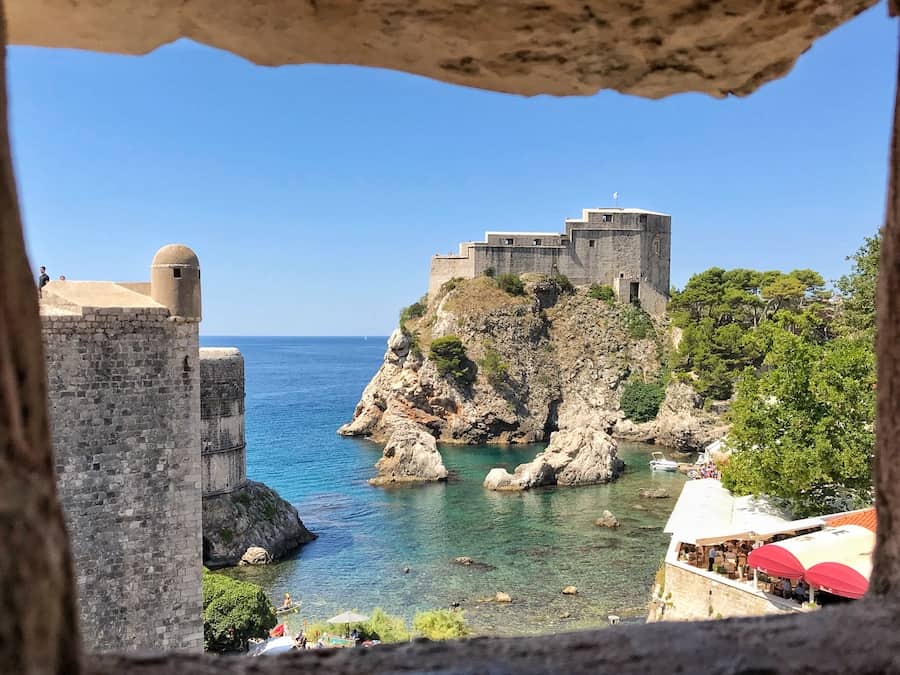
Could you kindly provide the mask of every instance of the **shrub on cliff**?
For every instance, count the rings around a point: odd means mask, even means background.
[[[589,289],[589,297],[612,304],[615,300],[615,293],[612,287],[602,284],[592,283]]]
[[[441,376],[449,376],[462,385],[471,384],[475,378],[474,364],[468,359],[465,348],[458,336],[448,335],[433,340],[429,349],[429,357],[435,365]]]
[[[624,320],[626,328],[630,336],[636,340],[654,336],[654,329],[652,321],[648,313],[636,306],[629,306],[625,308]]]
[[[416,613],[413,622],[414,630],[430,640],[441,640],[465,637],[471,632],[464,619],[464,613],[460,610],[453,610],[442,609]]]
[[[236,580],[222,574],[212,573],[204,568],[202,580],[204,633],[204,646],[207,651],[221,652],[246,649],[249,638],[265,638],[277,622],[274,608],[261,588],[253,584]]]
[[[505,381],[508,371],[508,365],[496,349],[489,345],[485,349],[485,355],[479,362],[480,369],[485,375],[491,385],[495,387],[499,386]]]
[[[408,306],[403,308],[400,313],[400,324],[401,326],[409,320],[422,317],[427,312],[427,296],[423,296],[419,300]]]
[[[558,273],[551,276],[550,280],[556,287],[560,293],[574,293],[574,286],[566,275]]]
[[[525,294],[523,283],[519,275],[513,274],[503,274],[495,278],[500,289],[514,296],[521,296]]]
[[[496,272],[495,268],[491,266],[492,267],[488,267],[483,270],[483,275],[487,277],[491,278],[495,277]]]
[[[665,395],[664,387],[658,383],[645,383],[638,380],[631,380],[626,384],[621,397],[620,404],[624,413],[627,418],[639,423],[648,421],[656,417]]]

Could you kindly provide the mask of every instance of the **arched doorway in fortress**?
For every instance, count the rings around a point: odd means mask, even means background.
[[[5,42],[139,54],[183,36],[222,48],[264,65],[311,62],[350,63],[399,69],[457,83],[514,93],[590,94],[603,87],[650,98],[696,90],[714,96],[747,95],[771,79],[784,75],[812,41],[876,3],[872,0],[697,1],[537,0],[461,4],[438,0],[287,1],[283,0],[71,0],[5,0]],[[869,598],[844,608],[809,615],[682,625],[664,624],[527,639],[482,639],[464,643],[416,644],[361,653],[304,654],[252,665],[259,673],[345,673],[417,671],[489,672],[896,672],[900,635],[895,627],[900,615],[900,144],[900,120],[895,116],[879,293],[877,466],[878,545]],[[47,417],[45,376],[36,295],[25,251],[6,127],[6,87],[3,79],[0,206],[0,486],[0,666],[5,673],[246,673],[247,663],[197,655],[162,654],[151,657],[83,654],[77,627],[71,561],[55,490]],[[900,13],[898,0],[889,1],[890,11]]]

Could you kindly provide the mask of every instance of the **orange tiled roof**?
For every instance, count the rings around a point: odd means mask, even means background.
[[[825,519],[829,527],[837,527],[847,525],[857,525],[868,529],[874,532],[876,531],[876,516],[875,507],[872,508],[830,516],[826,516]]]

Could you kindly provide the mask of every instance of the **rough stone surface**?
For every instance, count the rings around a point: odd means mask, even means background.
[[[373,485],[384,485],[393,483],[416,482],[429,482],[446,480],[448,474],[437,449],[434,437],[424,429],[414,424],[410,423],[396,427],[384,448],[382,457],[376,464],[378,475],[368,481]]]
[[[487,489],[502,490],[523,490],[546,485],[581,485],[603,483],[615,479],[624,468],[624,463],[616,457],[616,444],[607,434],[593,427],[585,420],[581,425],[555,432],[551,436],[549,446],[531,462],[519,465],[511,475],[503,468],[492,469],[485,478],[484,485]]]
[[[232,492],[203,498],[203,552],[204,564],[210,568],[237,565],[248,547],[262,547],[277,560],[295,551],[298,547],[315,539],[316,535],[307,530],[294,507],[266,485],[248,480],[244,487]]]
[[[240,557],[239,565],[244,566],[251,566],[266,565],[273,562],[273,558],[266,549],[258,546],[252,546],[247,548],[243,555]]]
[[[202,467],[202,485],[204,498],[240,489],[246,482],[245,405],[244,361],[240,351],[234,348],[203,348],[199,350]]]
[[[610,510],[604,510],[600,518],[596,519],[595,525],[599,527],[612,528],[618,528],[620,524],[618,520]]]
[[[619,401],[628,377],[652,379],[659,373],[661,346],[668,337],[668,324],[658,319],[645,337],[633,338],[628,325],[634,311],[622,305],[612,305],[590,298],[585,287],[572,294],[552,292],[552,285],[538,277],[526,277],[526,296],[515,298],[498,289],[492,280],[483,277],[458,283],[455,288],[431,299],[426,315],[405,325],[408,332],[416,336],[417,348],[398,329],[391,337],[382,366],[364,390],[350,422],[339,429],[340,434],[366,436],[377,442],[386,442],[395,428],[413,422],[447,444],[520,443],[546,441],[555,429],[576,428],[587,421],[596,429],[629,440],[657,442],[675,438],[675,427],[692,430],[680,434],[679,447],[702,447],[723,429],[716,417],[703,411],[687,385],[670,384],[659,420],[635,426],[623,418]],[[461,387],[440,374],[425,354],[432,339],[449,334],[459,335],[470,359],[478,364],[493,350],[506,366],[506,373],[491,379],[480,365],[477,380],[471,387]]]
[[[654,489],[650,488],[644,488],[639,491],[639,496],[648,499],[663,499],[670,498],[670,493],[665,488],[658,488]]]
[[[171,322],[166,307],[88,307],[75,314],[43,316],[43,334],[49,378],[48,397],[59,492],[73,547],[81,620],[87,645],[93,649],[202,648],[201,590],[201,492],[198,324]]]
[[[745,95],[788,72],[796,59],[818,38],[877,1],[873,0],[784,0],[762,4],[759,0],[626,2],[615,0],[557,0],[455,4],[442,0],[353,0],[289,2],[282,0],[105,0],[5,0],[11,43],[140,54],[183,37],[236,53],[258,64],[345,63],[391,68],[461,84],[521,94],[590,94],[604,87],[652,98],[691,90],[718,96]]]

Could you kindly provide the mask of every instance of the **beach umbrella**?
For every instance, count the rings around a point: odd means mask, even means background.
[[[328,623],[337,624],[347,624],[347,630],[349,635],[349,627],[351,623],[361,623],[367,621],[369,617],[365,615],[363,615],[353,612],[345,612],[327,620]]]

